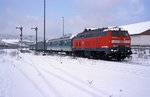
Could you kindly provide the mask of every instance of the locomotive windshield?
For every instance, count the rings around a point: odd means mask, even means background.
[[[128,32],[126,31],[112,31],[112,36],[129,36]]]
[[[126,31],[121,31],[122,36],[129,36],[128,32]]]

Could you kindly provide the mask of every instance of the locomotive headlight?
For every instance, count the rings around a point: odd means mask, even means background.
[[[131,41],[129,40],[124,40],[123,43],[131,43]]]
[[[111,53],[112,52],[115,50],[111,49]]]
[[[112,40],[112,43],[120,43],[120,40]]]
[[[129,53],[130,51],[131,50],[126,51]]]
[[[111,52],[117,52],[117,49],[111,49]]]

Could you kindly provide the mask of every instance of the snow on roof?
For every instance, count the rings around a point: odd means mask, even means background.
[[[67,39],[71,39],[75,37],[78,33],[74,33],[76,34],[69,34],[65,35],[62,37],[50,39],[49,38],[46,42],[50,41],[54,40],[52,41],[58,40]]]
[[[21,41],[18,39],[2,39],[1,41],[6,42],[4,43],[16,44],[17,44]],[[22,42],[32,42],[34,41],[26,40],[22,40]]]
[[[133,34],[130,36],[142,35],[150,35],[150,29],[147,30],[141,33],[137,34]]]
[[[78,33],[75,33],[71,35],[70,39],[74,38]]]
[[[3,42],[12,44],[16,44],[20,41],[17,39],[2,39]]]
[[[148,22],[144,22],[132,24],[121,26],[123,28],[127,30],[128,30],[129,34],[138,34],[143,32],[149,29],[150,29],[150,21],[146,21]]]
[[[0,40],[0,44],[5,43],[4,41]]]
[[[124,28],[116,26],[113,26],[109,27],[103,31],[108,31],[109,30],[114,31],[118,30],[117,31],[119,30],[126,31]]]
[[[87,30],[94,30],[98,28],[96,28],[84,28]]]

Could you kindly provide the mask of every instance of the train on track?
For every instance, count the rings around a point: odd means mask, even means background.
[[[82,32],[75,35],[70,35],[59,38],[47,40],[46,43],[46,52],[53,53],[63,52],[67,54],[68,55],[72,55],[84,57],[93,58],[99,58],[103,59],[112,60],[110,59],[122,60],[131,55],[132,53],[130,46],[131,46],[131,39],[129,35],[128,31],[118,27],[114,27],[110,28],[101,28],[90,30],[92,29],[86,29]],[[43,51],[44,49],[44,42],[42,41],[37,43],[37,50],[39,51]],[[34,50],[35,49],[35,45],[31,45],[30,48],[30,49]]]

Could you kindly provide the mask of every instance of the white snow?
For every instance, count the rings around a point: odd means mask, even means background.
[[[52,55],[43,56],[41,55],[35,55],[32,53],[20,53],[16,50],[0,50],[0,97],[150,97],[150,56],[146,58],[141,58],[134,54],[132,60],[126,60],[122,62],[112,61],[97,60],[84,58],[76,58],[68,56]]]
[[[106,31],[110,31],[108,30],[114,31],[118,31],[119,29],[123,31],[127,31],[127,30],[121,27],[113,26],[109,27],[108,28],[108,29],[103,30]]]
[[[13,44],[18,44],[19,42],[19,40],[17,39],[2,39],[3,42]]]
[[[34,55],[34,53],[20,53],[16,50],[0,50],[0,97],[150,97],[150,52],[148,48],[146,51],[139,52],[137,51],[133,51],[132,60],[127,59],[121,62],[114,61],[94,60],[95,59],[79,58],[80,57],[75,58],[70,56],[58,55],[49,55],[45,56],[39,55]],[[129,31],[130,34],[137,34],[149,29],[150,21],[146,22],[122,26],[121,27]],[[15,43],[19,40],[2,40],[5,42],[10,43]]]
[[[120,26],[123,28],[127,30],[128,30],[129,34],[138,34],[143,32],[149,29],[150,29],[150,21],[146,21],[148,22],[142,22],[128,25],[126,25]]]

